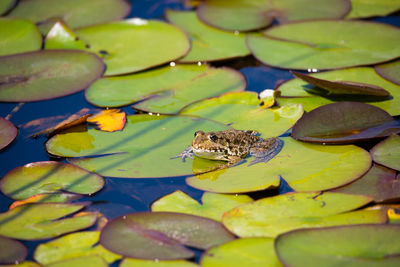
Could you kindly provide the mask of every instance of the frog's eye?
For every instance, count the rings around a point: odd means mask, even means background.
[[[194,134],[194,138],[195,137],[199,134],[204,134],[204,132],[200,130],[198,132],[197,130]]]
[[[211,141],[216,142],[218,139],[218,137],[214,134],[210,134],[208,137]]]

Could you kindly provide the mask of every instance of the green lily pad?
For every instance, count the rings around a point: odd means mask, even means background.
[[[358,147],[350,145],[346,146],[323,146],[296,141],[291,138],[281,138],[284,142],[284,146],[281,152],[267,163],[261,163],[250,166],[245,162],[245,163],[229,168],[199,175],[185,179],[190,186],[203,190],[220,193],[239,193],[262,190],[269,188],[274,188],[279,186],[281,177],[296,191],[319,191],[337,187],[348,183],[360,177],[370,168],[371,162],[370,156],[368,152]],[[196,157],[193,163],[193,170],[197,166]],[[250,157],[247,162],[252,160]]]
[[[15,240],[0,236],[0,264],[13,264],[17,262],[22,262],[26,258],[28,251],[26,247],[21,243]]]
[[[310,76],[331,81],[347,81],[371,84],[385,89],[391,94],[392,98],[379,100],[366,97],[348,96],[329,96],[316,95],[313,91],[315,87],[297,78],[286,82],[280,85],[278,89],[281,93],[282,98],[277,98],[280,105],[296,104],[302,104],[306,111],[310,111],[320,106],[335,102],[346,101],[354,101],[367,103],[378,107],[386,111],[392,115],[396,115],[400,114],[400,86],[389,82],[377,74],[373,68],[362,67],[360,68],[354,68],[330,71],[312,74]]]
[[[227,126],[214,122],[187,116],[167,116],[133,115],[127,117],[127,121],[123,131],[107,132],[91,129],[81,132],[62,133],[54,136],[46,143],[46,149],[50,154],[69,157],[86,157],[75,159],[69,159],[70,162],[83,168],[110,177],[142,178],[153,177],[167,177],[192,175],[192,165],[188,162],[184,163],[179,159],[170,159],[181,153],[192,141],[194,132],[200,129],[207,131],[227,129]]]
[[[378,16],[386,16],[396,11],[400,10],[400,2],[396,0],[351,0],[352,10],[347,14],[346,19],[363,18]]]
[[[281,267],[282,265],[279,261],[275,253],[274,246],[274,239],[270,238],[240,238],[212,248],[208,250],[203,254],[200,262],[202,267],[217,267],[221,266],[240,267],[265,266],[276,267]]]
[[[320,193],[290,193],[266,198],[250,203],[239,206],[225,213],[223,217],[223,224],[233,233],[241,237],[254,237],[258,236],[273,237],[288,231],[301,228],[324,227],[331,226],[352,224],[385,223],[387,219],[384,210],[362,210],[351,212],[347,212],[363,206],[372,201],[372,197],[335,193]]]
[[[36,101],[55,98],[75,93],[85,88],[102,75],[104,68],[103,62],[93,54],[80,51],[43,51],[20,54],[2,57],[0,61],[0,101],[13,102],[23,102]]]
[[[16,137],[18,133],[18,129],[9,121],[1,117],[0,118],[0,150],[4,148],[10,144]]]
[[[195,264],[195,263],[183,260],[175,260],[161,261],[137,259],[125,258],[119,265],[119,267],[199,267],[199,265]]]
[[[378,163],[393,169],[400,171],[400,136],[396,135],[392,135],[372,148],[371,153],[373,160]]]
[[[293,126],[296,121],[302,116],[303,112],[301,105],[291,105],[271,108],[267,109],[260,107],[261,102],[258,98],[257,93],[251,92],[239,92],[237,93],[229,93],[213,98],[204,100],[190,105],[183,109],[180,114],[199,116],[200,117],[215,120],[241,130],[255,130],[262,134],[263,138],[275,137],[284,133]]]
[[[107,267],[109,266],[105,260],[101,257],[96,255],[92,255],[90,256],[78,257],[65,260],[48,264],[46,267],[79,267],[83,266],[88,267]]]
[[[225,229],[222,224],[213,220],[197,216],[179,213],[163,212],[140,212],[126,215],[115,219],[108,223],[102,230],[100,238],[100,243],[106,248],[114,252],[128,257],[146,259],[171,260],[189,258],[193,257],[194,253],[183,246],[185,245],[200,249],[207,249],[213,246],[221,244],[234,239],[234,236]]]
[[[100,190],[104,185],[104,179],[100,176],[72,165],[53,161],[44,161],[42,162],[36,162],[27,164],[21,167],[17,167],[6,174],[0,182],[0,188],[3,193],[11,198],[21,200],[39,194],[56,192],[61,190],[74,193],[83,194],[92,194]]]
[[[400,85],[400,60],[382,64],[375,66],[375,71],[381,76],[387,80],[394,83],[398,85]]]
[[[327,266],[327,267],[340,266],[399,266],[400,262],[400,247],[398,241],[400,237],[400,226],[390,225],[359,225],[355,226],[345,226],[316,229],[306,229],[298,230],[283,234],[276,239],[275,248],[280,259],[285,266]]]
[[[130,5],[125,0],[87,0],[83,1],[79,0],[70,0],[66,1],[60,0],[20,0],[17,7],[12,10],[8,16],[10,17],[26,19],[38,24],[44,23],[48,20],[56,18],[64,21],[72,28],[76,28],[117,20],[122,18],[129,14],[130,10]]]
[[[42,267],[42,266],[32,261],[26,261],[16,264],[8,265],[4,265],[1,267]]]
[[[17,0],[4,0],[0,2],[0,15],[5,13],[15,5],[16,1]]]
[[[177,59],[185,55],[190,48],[190,44],[188,39],[184,32],[177,27],[160,21],[152,20],[146,20],[138,18],[127,19],[127,20],[87,27],[78,29],[76,33],[89,47],[89,51],[101,54],[107,66],[105,76],[117,75],[136,72],[160,65]]]
[[[109,251],[99,244],[98,244],[100,232],[98,231],[86,231],[84,232],[72,233],[51,241],[39,245],[35,250],[34,259],[42,265],[46,265],[54,262],[63,261],[76,257],[99,256],[109,263],[111,263],[121,258],[122,257]]]
[[[256,58],[265,64],[286,69],[300,69],[305,70],[310,69],[317,70],[349,67],[354,66],[374,64],[387,61],[396,58],[400,56],[400,29],[386,24],[362,21],[330,20],[322,20],[318,21],[309,21],[285,24],[267,29],[263,34],[252,35],[248,35],[247,43],[250,50]]]
[[[221,220],[223,213],[241,204],[252,202],[254,200],[246,195],[237,195],[217,194],[206,192],[203,195],[201,200],[203,204],[201,204],[183,192],[178,190],[161,198],[154,202],[151,206],[151,211],[166,211],[183,213],[206,217],[219,221]]]
[[[140,73],[122,76],[104,78],[100,79],[91,85],[85,92],[86,99],[91,103],[97,106],[108,107],[116,107],[131,104],[142,100],[142,102],[135,104],[133,107],[151,112],[170,113],[176,113],[185,106],[191,103],[202,99],[219,95],[223,93],[244,90],[246,86],[246,81],[243,75],[233,69],[227,68],[215,68],[205,65],[177,65],[158,68]]]
[[[369,84],[363,83],[344,81],[332,81],[321,79],[298,72],[292,71],[293,74],[298,78],[318,88],[314,89],[323,89],[323,93],[322,91],[321,94],[334,95],[362,95],[367,96],[386,97],[390,96],[390,93],[384,89],[378,86]]]
[[[58,236],[66,233],[75,231],[89,227],[95,223],[96,219],[96,214],[88,214],[71,218],[59,219],[63,217],[78,211],[84,207],[84,205],[59,203],[37,203],[33,204],[28,204],[21,206],[0,214],[0,234],[8,237],[25,240],[29,240],[44,239]]]
[[[45,37],[44,48],[47,49],[77,49],[84,50],[87,44],[81,40],[79,38],[63,21],[57,21],[49,30]]]
[[[15,54],[32,51],[40,50],[42,42],[42,37],[39,31],[36,26],[32,23],[24,20],[4,18],[0,18],[0,36],[3,36],[0,40],[0,56]]]
[[[191,49],[186,56],[179,60],[179,62],[191,62],[214,61],[246,56],[250,54],[245,42],[246,35],[242,33],[232,33],[219,30],[205,24],[198,19],[194,11],[182,11],[166,10],[166,17],[169,21],[182,29],[188,34],[192,44]]]
[[[349,184],[339,188],[332,190],[332,192],[366,195],[374,198],[374,202],[380,202],[391,201],[400,199],[400,181],[396,177],[396,171],[379,165],[374,164],[370,170],[363,176],[359,179]]]
[[[29,203],[62,203],[71,202],[78,199],[83,197],[83,195],[69,193],[59,192],[56,192],[52,193],[47,193],[37,194],[22,200],[16,201],[15,201],[10,205],[9,209],[15,208],[15,207]]]
[[[352,143],[358,141],[363,141],[387,136],[391,134],[400,132],[400,123],[395,120],[385,111],[372,105],[356,102],[338,102],[319,107],[307,113],[293,126],[292,133],[293,138],[303,141],[319,143],[340,144]]]
[[[254,30],[266,27],[272,22],[274,18],[283,23],[290,21],[325,18],[340,18],[349,12],[351,7],[349,2],[345,0],[304,0],[300,1],[296,0],[274,0],[270,1],[256,0],[232,0],[228,1],[222,0],[209,0],[202,3],[197,9],[197,13],[200,19],[212,26],[226,30],[235,31],[233,30],[243,31]]]

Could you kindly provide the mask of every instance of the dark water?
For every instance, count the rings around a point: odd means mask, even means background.
[[[161,197],[176,190],[181,190],[198,200],[203,193],[186,185],[183,178],[141,179],[130,179],[106,178],[106,186],[98,193],[91,197],[84,198],[83,201],[88,200],[93,201],[93,205],[89,206],[88,210],[99,211],[110,219],[120,215],[138,211],[148,211],[151,203]],[[10,119],[16,126],[24,124],[34,119],[74,113],[83,108],[93,108],[93,106],[86,102],[83,92],[65,97],[52,100],[24,104],[19,111],[14,113]],[[32,162],[50,160],[44,149],[46,138],[30,139],[29,134],[21,128],[17,139],[7,148],[0,152],[0,178],[14,168]],[[218,65],[226,65],[238,68],[246,77],[248,81],[248,86],[247,90],[259,92],[268,88],[273,88],[282,81],[293,78],[289,71],[276,69],[260,65],[250,58],[246,62],[245,67],[236,67],[244,62],[239,60],[220,63]],[[185,8],[180,0],[132,0],[132,11],[129,17],[139,17],[151,19],[163,19],[163,15],[166,8],[181,10]],[[0,116],[5,117],[18,105],[16,103],[0,103]],[[378,18],[373,20],[400,26],[400,17],[395,15],[382,18]],[[0,193],[0,212],[5,212],[12,201]],[[24,242],[30,247],[30,259],[37,242]],[[290,189],[283,183],[283,187],[279,188],[281,193]],[[128,107],[123,109],[129,114],[134,114],[133,110]],[[259,197],[266,192],[254,194],[254,197]],[[279,193],[278,191],[266,193]]]

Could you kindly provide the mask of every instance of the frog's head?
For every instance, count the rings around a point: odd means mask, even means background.
[[[205,133],[204,131],[198,131],[194,133],[194,138],[192,142],[192,148],[194,153],[198,156],[204,158],[214,159],[221,160],[226,160],[228,142],[224,136],[221,136],[220,132],[209,132]]]

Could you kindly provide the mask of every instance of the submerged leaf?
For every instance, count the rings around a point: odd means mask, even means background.
[[[111,132],[115,131],[119,131],[123,129],[125,125],[126,121],[126,113],[118,109],[108,109],[100,112],[87,118],[88,122],[97,124],[98,128],[103,131]]]

